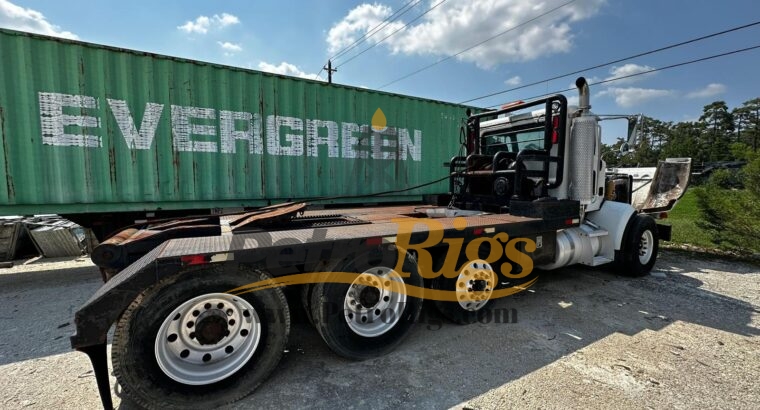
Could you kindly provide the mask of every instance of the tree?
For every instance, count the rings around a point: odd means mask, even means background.
[[[720,161],[729,159],[730,156],[728,147],[730,142],[730,136],[734,126],[734,122],[726,104],[724,101],[717,101],[705,106],[700,121],[708,125],[708,160],[711,161]]]
[[[654,150],[659,151],[665,143],[666,145],[669,135],[669,131],[673,123],[668,123],[652,118],[644,116],[643,119],[642,133],[645,138],[649,140],[649,146]]]
[[[690,157],[695,164],[699,164],[707,160],[707,154],[704,149],[705,145],[701,142],[704,135],[705,127],[703,123],[695,122],[680,122],[670,126],[667,144],[662,147],[660,159],[680,157]]]
[[[746,107],[736,107],[731,112],[733,117],[734,123],[734,127],[736,131],[736,138],[735,143],[744,142],[742,131],[750,127],[750,119],[751,111]]]
[[[758,142],[760,142],[760,97],[744,102],[740,109],[742,114],[746,116],[745,135],[744,142],[751,146],[753,151],[757,151],[758,147]]]

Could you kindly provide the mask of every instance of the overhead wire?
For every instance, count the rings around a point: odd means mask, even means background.
[[[459,104],[464,104],[502,94],[549,82],[555,80],[574,75],[611,65],[649,55],[707,39],[744,29],[755,26],[760,25],[760,20],[755,22],[746,24],[688,40],[672,44],[648,51],[639,53],[626,57],[617,59],[589,67],[584,68],[538,81],[525,84],[508,89],[461,101]]]
[[[349,45],[342,48],[335,54],[328,58],[328,61],[332,60],[343,54],[349,50],[357,46],[359,43],[364,41],[368,38],[375,34],[373,31],[383,25],[386,25],[393,21],[410,10],[415,5],[423,0],[410,0],[401,7],[395,12],[391,14],[359,38]],[[324,64],[317,73],[317,78],[325,69]],[[407,8],[413,1],[414,3],[411,7]],[[405,9],[405,11],[400,12]],[[397,13],[401,12],[401,14]]]
[[[345,65],[351,61],[362,55],[371,49],[377,46],[387,39],[404,29],[427,14],[432,11],[439,6],[448,0],[441,0],[441,1],[432,6],[427,10],[410,21],[403,26],[395,30],[375,43],[349,58],[336,67],[336,69]]]
[[[400,17],[422,1],[423,0],[410,0],[395,12],[389,16],[380,23],[368,31],[358,39],[348,46],[345,47],[330,58],[331,60],[335,60],[379,32],[383,28]]]
[[[409,73],[377,88],[377,89],[381,89],[396,83],[419,73],[467,52],[499,37],[515,30],[531,23],[543,17],[556,11],[573,3],[578,0],[571,0],[519,24],[496,34],[488,38],[470,46],[456,53],[443,58]]]
[[[747,47],[713,55],[660,67],[627,75],[612,78],[592,83],[592,85],[597,85],[609,83],[621,80],[651,73],[675,68],[697,63],[737,54],[754,50],[760,48],[760,44],[753,46]],[[562,93],[574,90],[576,88],[568,88],[566,89],[553,91],[527,98],[525,100],[532,100],[554,94]],[[493,105],[488,107],[488,108],[501,106],[499,105]]]

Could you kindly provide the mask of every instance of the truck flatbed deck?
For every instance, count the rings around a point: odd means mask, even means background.
[[[294,267],[310,271],[322,261],[353,252],[359,247],[384,243],[394,243],[399,232],[398,220],[417,221],[411,233],[410,244],[423,243],[430,236],[431,227],[440,227],[444,238],[462,238],[467,242],[482,235],[492,236],[505,232],[510,238],[528,236],[535,240],[537,236],[551,235],[540,241],[548,246],[553,246],[555,231],[576,226],[579,220],[565,217],[552,219],[533,218],[503,214],[478,213],[470,216],[428,218],[425,211],[441,211],[441,207],[408,205],[308,211],[290,221],[296,226],[301,221],[316,220],[317,227],[290,229],[290,223],[279,223],[268,230],[246,233],[231,233],[214,236],[174,239],[164,242],[119,273],[116,277],[105,284],[76,314],[76,334],[71,338],[73,346],[78,348],[103,342],[110,326],[131,301],[137,297],[141,290],[164,278],[178,273],[188,266],[200,264],[212,264],[233,261],[237,263],[264,264],[267,259],[273,260],[284,254],[289,256],[288,261],[277,266],[266,266],[268,272],[274,277],[294,273]],[[300,252],[306,248],[329,252],[328,255]],[[455,220],[465,222],[465,230],[456,229]],[[534,256],[534,261],[540,261],[542,252],[540,248]]]

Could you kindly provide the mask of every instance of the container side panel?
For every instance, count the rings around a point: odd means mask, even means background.
[[[378,198],[372,194],[409,188],[447,176],[443,164],[458,152],[458,132],[466,107],[458,105],[247,70],[0,29],[0,197],[0,214],[53,212],[74,213],[217,207],[258,206],[282,201],[326,197],[351,197],[330,201],[351,203],[414,200],[425,194],[447,192],[446,181]]]

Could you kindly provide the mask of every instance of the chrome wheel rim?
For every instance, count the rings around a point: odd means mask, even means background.
[[[642,234],[639,245],[639,249],[638,253],[639,261],[642,265],[646,265],[650,260],[652,256],[653,252],[654,238],[653,233],[649,230],[645,230]]]
[[[178,382],[190,385],[206,385],[225,379],[233,374],[248,362],[256,350],[261,338],[261,321],[256,311],[247,300],[225,293],[211,293],[196,297],[183,303],[168,315],[159,329],[155,343],[155,356],[161,370],[169,377]]]
[[[466,263],[461,269],[456,282],[456,294],[459,305],[464,309],[468,311],[477,311],[484,307],[490,299],[496,284],[496,275],[490,264],[483,260],[477,260]]]
[[[406,287],[402,277],[393,269],[385,267],[377,267],[369,269],[358,276],[349,287],[344,300],[344,317],[349,328],[358,335],[365,337],[376,337],[386,333],[394,327],[400,319],[406,304],[407,296],[405,291]]]

